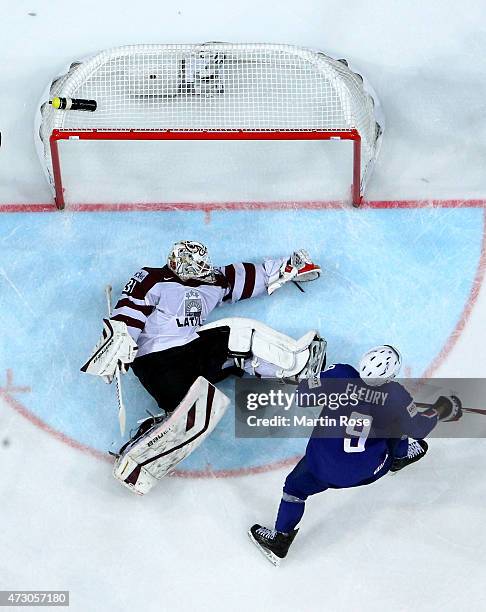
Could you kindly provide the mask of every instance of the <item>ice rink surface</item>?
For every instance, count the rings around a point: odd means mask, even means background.
[[[222,308],[215,316],[252,316],[296,337],[315,326],[329,342],[329,361],[355,361],[368,346],[392,342],[402,349],[406,375],[483,377],[486,360],[484,271],[485,267],[486,67],[485,4],[481,1],[429,3],[376,0],[344,3],[330,0],[232,3],[187,0],[165,7],[151,0],[141,6],[126,2],[20,2],[0,6],[3,34],[0,44],[0,107],[2,142],[0,153],[0,469],[0,589],[70,589],[71,609],[82,612],[274,610],[385,611],[484,610],[485,537],[484,522],[486,445],[483,440],[432,440],[428,459],[404,472],[359,489],[329,492],[309,500],[302,528],[286,562],[276,570],[249,544],[245,529],[255,522],[272,524],[285,474],[304,448],[303,440],[235,440],[231,409],[208,441],[144,499],[134,496],[112,480],[108,455],[121,441],[117,428],[114,389],[78,372],[98,337],[105,305],[102,287],[110,281],[116,293],[141,265],[159,266],[169,246],[180,237],[207,242],[216,264],[278,256],[304,245],[324,268],[324,277],[302,294],[290,286],[269,297]],[[254,177],[254,198],[269,194],[273,205],[216,207],[213,198],[236,202],[248,186],[248,175],[237,170],[203,192],[185,181],[183,169],[172,175],[172,192],[195,197],[196,207],[146,212],[26,212],[31,205],[52,203],[32,142],[33,117],[44,86],[70,61],[114,45],[147,42],[198,42],[206,40],[283,42],[319,48],[359,65],[379,94],[388,121],[383,148],[367,194],[369,201],[388,201],[387,208],[329,208],[324,201],[337,196],[327,192],[312,206],[297,201],[316,197],[303,162],[301,187],[276,163],[268,174]],[[130,374],[125,380],[130,427],[153,404]],[[144,185],[127,184],[127,199]],[[221,387],[231,395],[233,382]]]

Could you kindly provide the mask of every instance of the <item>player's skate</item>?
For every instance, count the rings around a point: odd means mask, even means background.
[[[288,535],[281,532],[255,524],[249,529],[248,534],[251,540],[268,559],[274,566],[279,566],[282,559],[285,558],[292,543],[299,529],[292,530]]]
[[[423,458],[427,452],[428,448],[428,444],[423,440],[411,440],[409,443],[407,457],[395,458],[393,461],[390,470],[392,472],[396,472],[419,460]]]

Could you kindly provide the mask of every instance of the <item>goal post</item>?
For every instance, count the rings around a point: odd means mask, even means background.
[[[58,208],[65,208],[65,187],[59,142],[64,141],[280,141],[317,141],[332,140],[353,141],[353,158],[351,198],[354,205],[359,206],[379,151],[384,125],[376,96],[365,79],[351,69],[345,60],[336,60],[320,52],[288,45],[258,44],[205,43],[200,45],[137,45],[104,51],[85,61],[73,63],[67,73],[53,81],[44,96],[37,119],[36,134],[39,155]],[[90,100],[94,111],[55,108],[50,102],[55,97],[70,100]]]
[[[50,138],[50,147],[52,166],[52,177],[54,188],[56,205],[60,210],[65,207],[63,180],[61,165],[61,159],[58,142],[64,140],[109,140],[124,141],[205,140],[263,141],[268,140],[353,140],[353,162],[351,192],[351,200],[355,206],[359,206],[362,199],[360,176],[361,172],[361,138],[357,130],[352,130],[335,132],[277,131],[264,132],[236,130],[229,130],[222,132],[215,131],[131,130],[104,130],[100,129],[82,130],[54,129]]]

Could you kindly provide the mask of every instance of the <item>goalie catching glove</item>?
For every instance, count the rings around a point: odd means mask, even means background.
[[[128,366],[135,358],[138,349],[135,342],[130,335],[124,322],[113,320],[103,319],[104,325],[102,335],[93,351],[91,356],[87,362],[82,366],[81,371],[94,375],[101,376],[108,384],[113,381],[117,367],[125,374],[128,370]]]
[[[270,281],[267,288],[268,294],[270,295],[288,281],[305,282],[314,280],[319,277],[322,271],[320,267],[311,260],[307,251],[302,249],[295,251],[287,261],[283,263],[279,270]]]

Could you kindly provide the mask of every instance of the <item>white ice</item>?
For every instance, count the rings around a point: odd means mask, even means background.
[[[254,522],[272,523],[287,469],[230,478],[168,478],[146,498],[133,497],[111,478],[109,463],[67,446],[28,420],[0,392],[0,589],[62,589],[71,591],[71,608],[79,612],[226,610],[425,611],[486,609],[484,582],[486,558],[484,465],[486,453],[484,440],[435,440],[426,461],[370,487],[325,493],[310,500],[299,535],[286,562],[277,571],[249,544],[245,529]],[[429,2],[390,0],[325,0],[224,2],[220,0],[179,0],[172,3],[87,0],[83,2],[20,0],[0,3],[0,109],[2,141],[0,152],[0,204],[50,203],[51,198],[32,143],[32,123],[40,94],[52,77],[70,61],[110,46],[143,42],[196,42],[208,40],[283,42],[321,48],[332,55],[348,58],[363,70],[380,96],[387,118],[387,134],[368,193],[370,200],[486,198],[486,47],[485,4],[483,0]],[[36,239],[36,219],[24,213],[13,219],[0,212],[0,330],[2,363],[14,362],[18,355],[11,352],[23,332],[31,360],[44,358],[28,340],[29,321],[45,321],[46,334],[57,348],[56,307],[62,312],[62,326],[77,324],[46,290],[40,314],[30,290],[18,276],[10,253],[15,252],[21,269],[23,255],[34,254],[32,268],[43,263],[43,253],[54,263],[47,283],[83,284],[90,268],[69,270],[70,251],[55,252],[55,248],[69,244],[77,222],[69,215],[53,217]],[[435,375],[484,377],[486,294],[482,288],[465,328]],[[49,361],[49,369],[32,384],[49,384],[49,397],[56,409],[73,401],[62,392],[72,376],[66,364],[76,361],[75,349],[67,346]],[[352,210],[345,225],[352,241],[373,229],[372,219]],[[340,349],[354,346],[349,336],[369,332],[358,311],[348,330],[331,330],[342,342]],[[340,275],[337,260],[330,276],[338,295],[351,295],[358,280]],[[394,257],[394,265],[404,267],[407,283],[424,261],[422,252],[418,259]],[[282,231],[284,245],[306,234],[294,217]],[[447,252],[450,236],[444,229],[442,247],[456,270],[471,252]],[[337,251],[349,269],[361,263],[345,243]],[[245,187],[241,176],[222,191],[235,199]],[[95,317],[90,293],[77,314],[79,319]],[[162,217],[170,232],[181,230],[181,218]],[[114,255],[129,258],[121,234]],[[279,241],[278,224],[268,232],[274,250]],[[430,305],[432,313],[447,309],[448,301]],[[451,237],[455,246],[470,226],[466,226]],[[92,344],[84,325],[81,343]],[[248,250],[264,252],[249,241]],[[204,229],[216,244],[219,236]],[[0,387],[5,387],[4,372],[0,372]],[[116,418],[107,406],[107,419]],[[113,227],[124,225],[118,217]],[[332,241],[332,227],[325,230]]]

